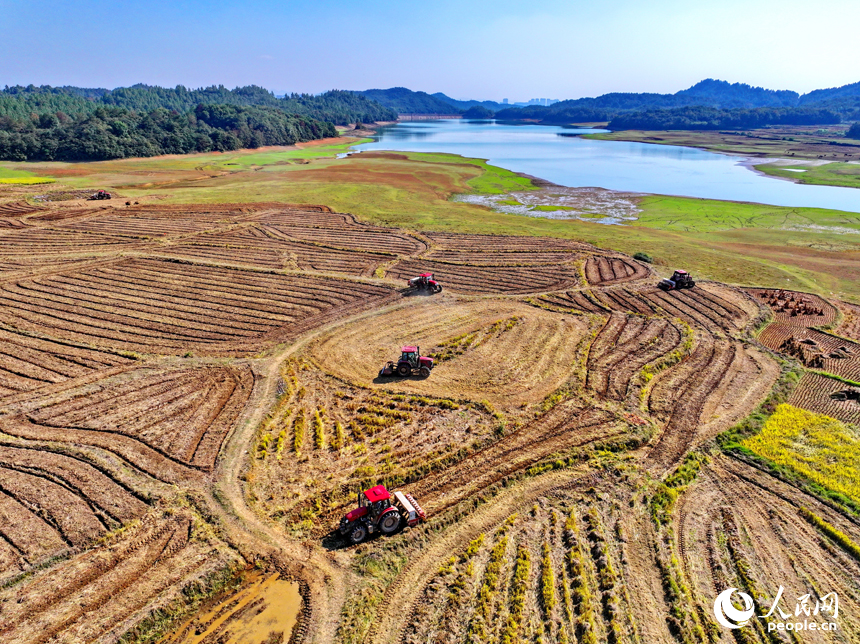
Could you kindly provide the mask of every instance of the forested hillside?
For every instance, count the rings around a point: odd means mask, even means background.
[[[44,113],[35,118],[15,119],[0,116],[0,159],[20,161],[35,160],[101,160],[119,158],[254,148],[266,145],[285,145],[337,135],[333,124],[301,115],[289,114],[278,108],[223,105],[199,105],[193,110],[182,112],[160,108],[145,113],[120,107],[101,105],[89,113],[81,113],[72,117],[62,114]]]
[[[636,120],[678,122],[703,120],[707,122],[719,121],[752,123],[764,120],[770,123],[797,124],[812,122],[817,123],[829,113],[838,115],[830,123],[857,118],[860,113],[860,83],[828,90],[818,90],[802,96],[792,91],[767,89],[744,84],[708,79],[674,94],[638,93],[611,93],[596,97],[562,101],[547,107],[537,106],[507,109],[497,112],[496,118],[507,120],[529,119],[547,123],[564,123],[612,120],[616,123],[629,122],[625,114],[637,113]],[[709,108],[723,111],[719,118],[710,112],[698,114],[694,112],[666,112],[685,109]],[[744,112],[755,112],[762,109],[771,110],[744,115]],[[757,127],[753,125],[739,125],[737,127]],[[735,127],[731,125],[721,125],[716,127]],[[732,111],[734,115],[727,115],[725,111]]]
[[[459,114],[461,110],[448,103],[421,91],[413,91],[403,87],[396,87],[387,89],[373,89],[362,91],[358,93],[383,105],[394,110],[399,114]]]
[[[159,108],[184,112],[195,109],[197,105],[221,105],[271,107],[293,114],[302,115],[340,125],[351,123],[396,120],[396,112],[354,92],[335,90],[318,95],[304,94],[291,94],[281,99],[262,87],[248,86],[230,90],[222,86],[213,86],[196,90],[183,87],[167,88],[139,84],[131,87],[110,90],[69,87],[29,86],[7,87],[0,92],[0,115],[22,120],[35,115],[61,112],[68,116],[93,113],[98,107],[115,106],[146,113]]]
[[[769,108],[724,110],[707,107],[685,107],[666,110],[654,110],[617,115],[610,121],[608,127],[612,130],[636,129],[641,130],[694,130],[751,129],[774,125],[804,125],[831,124],[840,122],[841,116],[838,112],[824,108]]]
[[[473,107],[481,107],[490,110],[494,112],[506,108],[506,105],[494,101],[462,100],[456,100],[440,92],[438,92],[431,95],[431,96],[452,106],[460,110],[467,110]]]

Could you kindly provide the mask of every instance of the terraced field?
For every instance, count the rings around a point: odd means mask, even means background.
[[[755,412],[785,370],[769,351],[800,359],[808,368],[789,401],[857,423],[860,407],[847,381],[860,377],[860,345],[820,329],[837,322],[836,306],[807,294],[736,288],[706,281],[686,291],[660,292],[649,265],[571,240],[410,231],[372,226],[327,208],[266,203],[201,206],[124,206],[119,203],[0,210],[16,227],[0,231],[0,514],[0,641],[19,642],[388,642],[723,642],[731,639],[711,618],[715,592],[730,585],[763,598],[778,586],[839,591],[844,613],[855,610],[860,570],[847,545],[860,539],[856,520],[738,459],[713,454],[715,436]],[[333,530],[360,491],[378,483],[412,492],[427,512],[426,523],[352,547]],[[379,376],[379,368],[411,343],[436,360],[428,378]],[[406,279],[429,270],[443,283],[444,293],[420,297],[404,288]],[[846,642],[860,636],[860,621],[849,615],[841,631]],[[777,642],[752,626],[737,641]],[[751,334],[771,309],[775,320],[755,339]]]

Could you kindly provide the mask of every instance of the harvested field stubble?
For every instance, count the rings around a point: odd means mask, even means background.
[[[491,293],[521,294],[541,292],[569,288],[578,285],[575,267],[571,265],[553,266],[496,266],[453,264],[423,260],[411,260],[397,263],[385,272],[387,277],[404,281],[424,272],[433,272],[437,280],[450,290],[468,294]]]
[[[267,515],[292,527],[326,533],[336,514],[331,508],[354,503],[354,492],[371,481],[415,478],[428,470],[445,468],[448,461],[457,460],[459,452],[491,437],[497,422],[481,405],[417,395],[400,394],[350,385],[322,373],[304,361],[287,365],[284,380],[289,383],[276,408],[259,429],[252,472],[249,476],[258,507]],[[338,424],[343,435],[336,441],[325,441],[326,436],[337,437]],[[320,498],[327,498],[327,512],[320,504]],[[294,449],[300,431],[300,447]]]
[[[0,400],[24,392],[30,392],[49,384],[62,383],[93,372],[130,364],[133,360],[116,354],[38,338],[0,329]]]
[[[851,386],[838,380],[815,373],[805,373],[801,379],[788,401],[791,405],[817,413],[824,414],[843,421],[860,425],[860,400],[856,394],[852,394],[852,389],[860,393],[860,388]]]
[[[858,528],[839,514],[801,491],[736,460],[721,455],[700,475],[700,479],[680,498],[676,533],[680,558],[701,614],[711,614],[714,596],[727,587],[735,587],[762,599],[769,606],[779,587],[783,587],[783,611],[793,610],[802,595],[812,593],[813,601],[831,592],[837,593],[840,601],[838,620],[824,613],[809,621],[839,621],[839,636],[851,642],[860,636],[860,623],[856,618],[857,595],[858,587],[857,562],[830,541],[823,539],[814,527],[800,518],[799,507],[814,508],[814,513],[857,539]],[[757,629],[754,641],[767,641],[767,634]],[[823,636],[820,641],[841,641],[835,637]]]
[[[757,301],[766,305],[772,310],[775,322],[798,327],[808,327],[831,326],[836,320],[837,308],[822,298],[813,294],[777,289],[757,289],[749,288],[745,290],[755,297]]]
[[[356,312],[395,297],[393,291],[378,286],[304,277],[260,273],[145,259],[128,259],[82,270],[59,273],[0,285],[1,318],[6,323],[35,331],[45,331],[61,337],[109,347],[156,352],[176,353],[191,350],[206,354],[245,353],[288,338],[349,312]]]
[[[412,298],[397,308],[378,316],[369,317],[322,337],[312,350],[310,356],[333,375],[357,384],[433,396],[452,395],[477,401],[485,400],[507,407],[539,401],[559,387],[571,377],[588,324],[583,318],[559,315],[531,307],[519,302],[486,300],[473,303],[459,303],[456,299],[437,296],[433,298]],[[521,321],[508,331],[497,334],[459,356],[439,363],[428,379],[377,378],[377,373],[386,361],[398,357],[401,345],[420,344],[424,355],[456,337],[489,327],[500,320],[507,320],[517,316]]]
[[[163,594],[169,596],[191,579],[235,561],[235,555],[209,544],[204,535],[196,535],[192,527],[193,517],[185,511],[166,517],[152,511],[141,523],[101,546],[55,565],[51,569],[38,572],[29,579],[0,592],[4,611],[0,627],[0,638],[7,642],[46,642],[58,637],[66,641],[72,633],[78,641],[92,641],[108,637],[118,638],[153,598]]]
[[[585,274],[589,285],[605,285],[643,279],[651,276],[652,272],[645,264],[628,258],[618,257],[590,256],[585,263]]]
[[[668,294],[654,288],[649,267],[630,258],[565,239],[421,232],[367,225],[327,208],[270,204],[48,208],[2,217],[26,228],[0,230],[0,363],[0,581],[0,641],[115,641],[158,607],[168,606],[182,586],[240,559],[236,552],[302,580],[305,606],[295,641],[652,642],[701,639],[706,603],[700,590],[682,589],[690,564],[711,559],[735,566],[723,581],[750,588],[742,572],[757,524],[722,512],[717,518],[732,544],[671,545],[690,514],[685,504],[676,518],[671,502],[654,523],[647,496],[656,485],[683,496],[685,487],[654,482],[684,462],[685,454],[755,408],[777,377],[777,364],[750,344],[749,328],[761,317],[760,298],[712,282]],[[410,491],[429,514],[427,523],[347,549],[330,533],[359,490],[378,483]],[[214,642],[232,637],[231,626],[264,609],[258,599],[239,593],[172,633],[173,640]],[[428,378],[378,377],[379,368],[409,343],[436,357],[436,366]],[[432,271],[446,288],[441,296],[400,298],[392,283]],[[806,506],[834,529],[853,534],[841,519],[809,502]],[[169,610],[145,621],[149,640],[158,637]],[[273,643],[290,635],[259,633]]]
[[[31,425],[45,427],[47,435],[51,429],[72,428],[83,434],[90,433],[94,435],[117,434],[141,442],[172,461],[203,470],[211,470],[214,465],[221,443],[248,401],[253,385],[253,375],[249,368],[213,367],[156,372],[145,369],[67,393],[58,401],[40,407],[26,415]]]

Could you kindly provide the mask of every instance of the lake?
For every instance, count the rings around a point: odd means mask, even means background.
[[[718,154],[692,148],[629,142],[588,140],[575,135],[606,130],[449,119],[433,121],[406,122],[380,129],[373,142],[356,146],[356,150],[381,150],[454,153],[467,157],[487,159],[491,164],[570,187],[598,187],[622,191],[752,202],[785,206],[805,206],[860,212],[860,189],[796,184],[786,180],[765,176],[750,169],[748,161],[740,157]]]

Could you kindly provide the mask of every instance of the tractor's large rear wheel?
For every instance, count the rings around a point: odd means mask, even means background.
[[[408,376],[411,374],[411,370],[410,366],[404,363],[398,364],[397,371],[398,375],[403,376]]]
[[[350,534],[350,540],[353,544],[357,544],[361,542],[366,538],[367,534],[367,530],[365,526],[360,524],[355,527]]]
[[[382,517],[379,525],[381,531],[385,534],[390,534],[394,532],[399,528],[401,521],[401,517],[398,511],[390,511]]]
[[[421,377],[426,378],[430,376],[430,370],[428,367],[424,366],[425,367],[421,367],[420,372],[419,371]]]

